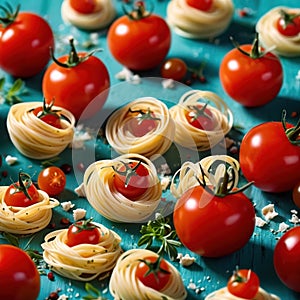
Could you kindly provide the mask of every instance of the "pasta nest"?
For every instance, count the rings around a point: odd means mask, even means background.
[[[57,114],[61,116],[61,123],[62,129],[57,128],[48,124],[37,117],[31,112],[36,108],[42,106],[42,103],[38,102],[25,102],[23,103],[19,103],[12,106],[9,111],[7,119],[7,127],[10,138],[15,147],[25,156],[35,159],[47,159],[56,156],[62,152],[72,141],[75,129],[74,130],[75,119],[72,113],[67,110],[53,105],[53,110],[58,110]]]

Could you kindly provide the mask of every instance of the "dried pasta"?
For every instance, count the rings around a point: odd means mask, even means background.
[[[209,91],[191,90],[184,94],[180,99],[177,105],[170,108],[170,113],[176,124],[176,130],[174,140],[177,143],[187,148],[196,149],[200,151],[204,151],[210,149],[220,142],[231,129],[233,124],[233,116],[226,104],[217,94]],[[189,123],[185,115],[186,110],[189,110],[187,106],[195,106],[200,105],[204,106],[208,102],[207,108],[213,113],[214,126],[214,130],[203,130],[195,127]]]
[[[48,194],[41,190],[38,190],[39,194],[39,202],[31,205],[27,207],[23,207],[7,206],[3,198],[8,187],[9,186],[2,186],[0,189],[0,232],[3,231],[8,232],[14,234],[18,234],[22,235],[35,233],[47,227],[52,217],[52,208],[53,208],[59,205],[59,201],[53,198],[49,198]]]
[[[97,278],[102,279],[110,275],[111,271],[115,265],[118,258],[122,252],[120,245],[121,239],[118,234],[99,223],[93,222],[101,233],[101,241],[97,244],[81,244],[71,247],[66,244],[67,234],[68,229],[62,229],[51,232],[45,236],[45,241],[41,245],[43,252],[43,258],[53,271],[67,278],[82,281],[89,281]]]
[[[260,18],[256,25],[256,30],[259,34],[259,38],[262,45],[264,47],[267,49],[272,49],[273,52],[279,55],[284,56],[291,57],[300,56],[300,33],[294,36],[286,36],[281,34],[277,29],[276,24],[279,17],[280,19],[280,10],[284,10],[288,13],[300,14],[300,8],[290,8],[282,6],[278,6],[270,10]]]
[[[74,131],[75,119],[71,112],[62,108],[54,106],[52,109],[59,110],[58,114],[62,115],[61,121],[62,129],[55,128],[55,127],[48,124],[37,117],[32,112],[33,109],[42,105],[42,102],[25,102],[23,103],[19,103],[12,106],[9,111],[7,119],[7,127],[10,138],[15,147],[24,155],[30,158],[37,159],[45,159],[53,157],[59,154],[72,142]]]
[[[154,300],[169,299],[167,300],[176,299],[177,300],[186,299],[187,293],[185,289],[179,272],[174,266],[167,262],[170,268],[171,275],[170,280],[165,287],[161,291],[157,291],[144,285],[141,281],[137,279],[135,275],[136,269],[140,259],[144,259],[150,256],[158,257],[157,253],[144,249],[132,249],[123,253],[119,258],[111,276],[109,284],[109,289],[115,300],[144,300],[149,299]]]
[[[160,202],[162,192],[162,188],[155,167],[151,161],[145,157],[137,154],[125,154],[123,155],[111,160],[101,160],[93,163],[86,169],[83,180],[86,197],[94,209],[109,220],[117,222],[139,222],[147,220],[153,213],[158,206]],[[127,198],[117,191],[113,184],[114,171],[113,167],[116,169],[124,163],[133,162],[137,162],[141,161],[144,166],[148,169],[150,186],[149,187],[144,194],[134,201]]]
[[[208,156],[196,163],[193,163],[188,161],[182,164],[181,168],[173,175],[170,186],[170,191],[175,198],[179,198],[189,189],[200,184],[197,179],[198,178],[202,183],[204,178],[206,184],[209,185],[215,186],[224,175],[226,167],[231,166],[231,175],[228,184],[228,188],[233,188],[237,187],[238,182],[239,178],[239,172],[240,166],[238,161],[232,157],[225,155],[211,155],[213,156]],[[217,164],[216,170],[212,173],[212,166],[216,166]]]
[[[241,300],[245,298],[243,298],[237,297],[231,294],[226,287],[225,287],[211,293],[207,296],[206,295],[205,300]],[[257,294],[252,300],[280,300],[280,298],[273,294],[269,294],[268,292],[261,288],[259,288],[259,290]]]
[[[70,23],[76,27],[86,30],[91,30],[102,29],[108,26],[112,22],[116,15],[116,11],[113,5],[112,0],[96,0],[96,7],[94,13],[86,14],[80,13],[73,9],[70,4],[70,0],[65,0],[62,2],[61,11],[62,18],[66,23]]]
[[[106,137],[109,143],[119,154],[136,153],[149,157],[153,155],[160,155],[166,152],[172,144],[175,131],[175,124],[171,117],[168,109],[166,105],[158,99],[151,97],[142,97],[133,101],[115,111],[108,119],[105,130]],[[134,111],[139,110],[147,111],[150,109],[153,114],[159,119],[155,128],[143,136],[139,137],[134,136],[128,129],[128,122],[134,117],[128,113],[129,109]]]
[[[215,37],[221,34],[228,28],[234,13],[234,6],[232,0],[214,0],[212,8],[208,11],[202,11],[192,7],[187,4],[186,0],[173,0],[169,2],[167,9],[167,21],[174,29],[177,34],[187,38],[196,38],[203,39]]]

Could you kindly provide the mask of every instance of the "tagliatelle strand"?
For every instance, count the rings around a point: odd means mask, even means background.
[[[7,127],[10,138],[15,147],[24,155],[30,158],[39,159],[47,159],[58,155],[72,142],[74,131],[75,119],[71,112],[62,108],[53,105],[53,110],[59,110],[58,114],[62,116],[61,121],[62,129],[57,128],[46,123],[33,114],[32,110],[43,105],[41,102],[25,102],[13,105],[10,109],[7,118]]]
[[[173,175],[170,186],[170,191],[175,198],[179,198],[189,189],[200,184],[197,179],[198,178],[202,183],[204,178],[206,184],[209,185],[215,186],[224,175],[225,169],[225,164],[231,167],[231,175],[230,180],[228,184],[233,187],[237,187],[239,178],[239,172],[240,166],[238,161],[231,156],[223,155],[211,155],[213,156],[208,156],[196,163],[193,163],[188,161],[182,164],[181,168]],[[212,168],[216,164],[218,165],[214,173],[210,172]],[[203,169],[201,171],[200,165]]]
[[[4,196],[8,186],[4,186],[0,188],[0,232],[2,231],[21,235],[26,234],[30,234],[38,232],[47,227],[52,217],[52,208],[53,208],[59,205],[59,201],[53,198],[49,198],[48,194],[41,190],[38,190],[39,194],[39,202],[34,204],[27,207],[18,207],[5,205]]]
[[[43,257],[45,261],[50,267],[50,269],[64,277],[71,279],[82,281],[90,281],[96,278],[102,279],[109,276],[118,258],[121,254],[122,250],[120,246],[121,240],[120,236],[103,225],[93,222],[101,233],[101,241],[97,244],[81,244],[71,247],[66,244],[68,229],[57,230],[50,233],[45,236],[45,241],[40,245],[43,249]]]
[[[232,0],[214,0],[212,8],[208,11],[202,11],[192,7],[187,4],[186,0],[173,0],[168,4],[167,11],[167,21],[174,28],[175,32],[184,37],[189,38],[197,38],[204,39],[218,36],[219,35],[226,30],[230,23],[234,12],[234,8]]]
[[[116,11],[113,5],[111,0],[97,0],[97,5],[94,13],[87,14],[83,14],[78,12],[72,8],[70,4],[70,0],[64,0],[61,6],[61,12],[62,18],[66,23],[70,23],[76,27],[87,30],[92,30],[101,29],[106,27],[112,22],[116,15]]]
[[[185,147],[201,151],[209,150],[220,142],[231,129],[233,125],[233,115],[224,101],[216,94],[210,91],[192,90],[183,95],[180,99],[177,105],[170,108],[170,113],[176,124],[176,130],[174,140],[177,143]],[[203,106],[208,102],[207,108],[212,112],[214,123],[214,130],[203,130],[195,127],[188,122],[185,114],[187,110],[189,110],[188,106],[196,106],[200,104]]]
[[[114,159],[97,161],[93,163],[86,169],[83,180],[86,197],[94,209],[109,220],[117,222],[137,222],[146,221],[153,213],[158,206],[160,202],[162,192],[162,188],[154,164],[148,159],[138,154],[125,154]],[[116,169],[124,163],[133,162],[140,162],[146,167],[149,173],[149,187],[144,194],[134,201],[127,198],[117,191],[114,185],[113,179],[115,171],[114,171],[113,167]]]
[[[114,150],[121,154],[132,153],[137,153],[145,156],[149,158],[153,155],[160,155],[166,152],[172,144],[175,131],[175,125],[167,107],[162,101],[152,97],[143,97],[132,101],[114,112],[108,119],[105,130],[105,134],[108,142]],[[150,110],[160,120],[156,121],[157,127],[143,136],[139,137],[134,136],[128,129],[127,127],[129,120],[134,117],[128,114],[129,109],[134,110],[140,110],[146,111]]]
[[[277,29],[277,21],[280,17],[280,10],[283,10],[288,13],[300,14],[300,8],[290,8],[282,6],[278,6],[270,10],[259,19],[256,25],[256,30],[259,34],[259,38],[262,45],[264,47],[267,49],[271,48],[273,52],[277,54],[282,56],[291,57],[300,56],[300,32],[295,36],[286,36],[280,33]]]
[[[187,298],[187,294],[179,272],[174,266],[167,262],[171,273],[170,280],[167,284],[161,291],[157,291],[144,285],[135,275],[136,269],[141,259],[144,259],[150,256],[158,257],[158,254],[152,251],[144,249],[132,249],[123,253],[119,258],[111,276],[109,284],[109,289],[115,300],[127,299],[134,300],[144,300],[148,299],[155,300],[159,300],[163,299],[170,300],[182,300]]]

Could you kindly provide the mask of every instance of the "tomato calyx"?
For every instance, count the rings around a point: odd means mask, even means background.
[[[147,272],[144,275],[145,278],[151,274],[153,274],[156,281],[158,282],[159,280],[158,274],[161,273],[168,275],[166,274],[171,274],[170,271],[166,270],[165,269],[161,267],[161,262],[163,258],[160,254],[154,262],[153,262],[147,259],[138,259],[138,261],[145,264],[148,268]]]
[[[70,50],[67,61],[64,63],[55,58],[54,53],[52,48],[50,49],[51,55],[52,60],[59,66],[65,68],[70,68],[75,67],[81,63],[85,61],[95,53],[95,52],[102,51],[102,49],[95,49],[90,52],[89,52],[84,55],[79,56],[77,52],[76,48],[74,44],[74,39],[72,38],[69,39],[70,45]]]
[[[285,131],[287,137],[292,144],[296,145],[300,145],[300,139],[299,134],[300,136],[300,117],[297,123],[294,127],[288,128],[287,129],[286,122],[286,112],[287,111],[283,110],[282,115],[282,124]]]
[[[92,223],[93,218],[88,218],[90,219],[79,221],[74,223],[73,226],[74,226],[78,229],[75,233],[75,234],[79,233],[83,231],[90,230],[92,230],[99,227],[97,226],[96,225]]]
[[[210,173],[209,175],[213,176],[214,177],[218,177],[215,175],[221,172],[217,169],[223,166],[224,170],[223,176],[218,176],[220,177],[216,178],[214,186],[208,186],[205,177],[206,175],[201,165],[202,164],[199,164],[201,173],[201,179],[196,176],[196,179],[200,185],[205,190],[212,195],[215,196],[222,198],[226,197],[227,195],[231,195],[240,193],[247,189],[249,186],[253,184],[253,182],[252,181],[239,188],[236,188],[234,182],[235,184],[235,176],[236,176],[232,166],[227,166],[225,162],[224,164],[220,164],[217,168],[215,172],[215,174]]]
[[[287,11],[281,10],[280,9],[281,20],[283,20],[283,24],[282,22],[281,24],[283,28],[283,29],[287,29],[286,28],[289,24],[298,25],[295,22],[295,18],[299,17],[300,15],[300,14],[290,13],[285,12]]]
[[[125,181],[124,183],[125,187],[128,187],[130,180],[132,176],[138,176],[140,175],[136,172],[140,165],[141,165],[142,161],[141,160],[133,167],[131,167],[131,163],[126,163],[122,161],[121,162],[125,168],[125,171],[121,171],[116,169],[114,166],[112,166],[113,170],[118,174],[125,177]]]
[[[4,16],[2,17],[0,17],[0,25],[5,28],[6,27],[13,23],[17,17],[19,13],[20,9],[20,4],[18,4],[15,11],[13,9],[11,5],[7,2],[6,5],[6,7],[1,5],[0,8],[0,12],[1,10],[4,12]]]
[[[207,109],[208,102],[206,102],[205,105],[204,105],[200,107],[197,105],[189,105],[187,106],[190,110],[192,114],[191,119],[192,121],[196,121],[200,116],[204,117],[210,120],[212,120],[212,118],[206,111],[206,107]]]
[[[131,10],[132,11],[128,11],[124,2],[122,8],[124,13],[132,20],[136,20],[136,21],[150,16],[152,14],[153,8],[153,3],[150,10],[146,10],[146,7],[144,1],[137,1],[132,5]]]
[[[141,109],[137,110],[132,110],[133,109],[129,108],[128,112],[133,113],[138,113],[138,116],[137,114],[136,118],[138,121],[139,126],[143,121],[148,120],[154,120],[160,121],[160,118],[156,117],[153,116],[153,112],[152,112],[149,107],[145,113],[145,111]]]
[[[261,58],[265,55],[267,51],[261,51],[261,48],[259,44],[259,35],[257,31],[255,34],[255,37],[252,43],[251,51],[249,52],[247,52],[241,48],[239,44],[235,41],[233,37],[230,37],[231,42],[232,42],[236,49],[240,51],[243,54],[253,59],[256,59]]]
[[[14,189],[15,187],[15,191],[14,193],[22,192],[29,200],[32,200],[32,198],[29,193],[28,190],[28,188],[32,185],[32,181],[30,175],[26,173],[22,172],[19,172],[18,178],[18,182],[17,183],[13,183]]]

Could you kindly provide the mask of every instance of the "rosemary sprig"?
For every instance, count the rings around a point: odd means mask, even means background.
[[[159,213],[157,213],[155,219],[156,220],[150,220],[146,225],[142,225],[140,232],[142,235],[138,242],[138,246],[146,245],[146,248],[150,248],[155,240],[160,244],[159,251],[156,253],[161,254],[164,252],[168,255],[171,260],[176,259],[178,253],[177,248],[181,246],[181,244],[178,240],[177,234],[175,230],[173,230],[169,222],[169,219],[164,217]]]

